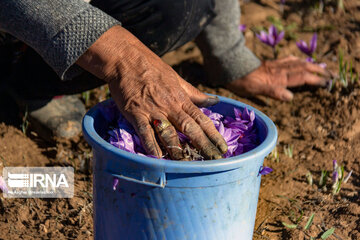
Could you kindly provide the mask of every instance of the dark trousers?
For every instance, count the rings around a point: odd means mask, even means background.
[[[120,21],[123,27],[131,32],[153,51],[160,56],[179,47],[195,38],[214,16],[214,4],[213,0],[94,0],[90,3],[99,8]],[[104,84],[105,82],[86,72],[68,81],[62,81],[34,50],[28,48],[18,57],[17,62],[13,67],[11,77],[6,80],[6,85],[19,96],[24,99],[50,99],[54,96],[68,94],[73,94],[89,90]]]

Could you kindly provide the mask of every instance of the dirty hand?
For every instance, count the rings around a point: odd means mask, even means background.
[[[188,136],[195,147],[208,159],[219,159],[227,150],[226,142],[216,129],[211,120],[200,111],[196,105],[205,107],[218,103],[218,98],[205,95],[184,80],[168,65],[129,32],[120,26],[115,26],[108,30],[97,40],[77,62],[83,68],[98,77],[108,82],[111,94],[119,109],[126,118],[134,127],[147,153],[159,157],[163,155],[154,135],[157,134],[161,142],[173,159],[184,159],[176,129]]]
[[[266,61],[257,69],[251,73],[241,78],[227,84],[225,87],[229,89],[237,94],[246,96],[253,95],[264,95],[280,100],[288,101],[292,100],[293,96],[292,92],[287,89],[287,87],[297,87],[305,84],[321,86],[326,86],[327,82],[327,79],[330,79],[330,74],[328,71],[316,64],[311,63],[293,56],[288,56],[290,57],[272,61]]]

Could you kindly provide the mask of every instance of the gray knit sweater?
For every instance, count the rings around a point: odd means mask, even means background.
[[[71,73],[77,59],[106,31],[113,26],[121,23],[99,9],[81,0],[0,0],[0,29],[23,41],[37,51],[62,79],[71,79]],[[216,10],[217,16],[197,40],[206,59],[205,64],[209,70],[209,74],[214,84],[223,84],[245,75],[258,67],[260,62],[244,45],[244,37],[238,29],[238,22],[240,15],[240,11],[237,0],[216,0]]]

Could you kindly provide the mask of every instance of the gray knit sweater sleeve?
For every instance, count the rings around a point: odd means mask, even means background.
[[[259,60],[245,45],[245,38],[239,29],[240,9],[238,2],[238,0],[215,0],[215,11],[217,15],[214,19],[204,30],[198,37],[196,41],[204,57],[204,65],[209,77],[210,83],[215,86],[220,86],[244,76],[253,71],[260,66],[261,62]]]
[[[106,30],[119,23],[118,21],[100,10],[81,0],[0,0],[0,30],[7,32],[26,43],[37,51],[43,58],[57,73],[62,79],[66,78],[65,74],[69,69],[77,60]]]

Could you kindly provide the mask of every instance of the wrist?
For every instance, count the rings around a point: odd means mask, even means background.
[[[133,59],[140,57],[136,49],[143,44],[133,35],[125,29],[120,26],[114,26],[104,33],[76,62],[80,66],[102,80],[109,82],[113,79],[121,79],[121,75],[126,74],[132,67],[130,62],[133,62]]]

